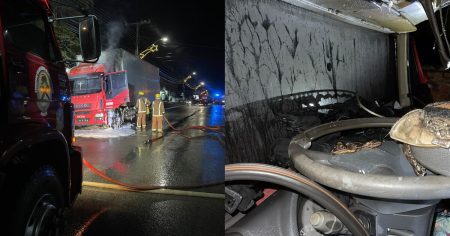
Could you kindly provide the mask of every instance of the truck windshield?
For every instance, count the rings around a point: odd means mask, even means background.
[[[82,77],[71,77],[70,80],[71,87],[73,96],[74,95],[79,95],[97,93],[101,91],[102,90],[102,86],[100,77],[97,75],[86,75]]]

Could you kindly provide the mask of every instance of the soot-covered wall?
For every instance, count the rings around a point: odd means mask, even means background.
[[[227,162],[266,162],[275,139],[285,136],[284,130],[275,119],[279,112],[290,113],[288,103],[292,103],[302,92],[327,89],[334,90],[345,90],[357,92],[367,99],[378,99],[385,100],[392,99],[395,94],[395,75],[394,44],[392,36],[345,23],[278,0],[226,0],[225,46],[226,100]]]

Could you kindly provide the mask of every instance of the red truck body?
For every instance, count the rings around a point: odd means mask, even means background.
[[[91,64],[83,63],[71,69],[69,73],[72,91],[72,101],[75,107],[75,126],[103,125],[111,125],[112,118],[119,117],[122,122],[126,117],[133,117],[135,113],[126,108],[134,102],[138,91],[144,91],[149,100],[153,100],[154,94],[159,92],[159,69],[147,62],[143,61],[127,52],[120,49],[115,49],[102,52],[102,56],[97,64]]]

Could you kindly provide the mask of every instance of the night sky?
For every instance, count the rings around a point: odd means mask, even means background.
[[[410,34],[411,38],[415,40],[420,59],[422,65],[429,66],[436,68],[443,67],[440,59],[440,55],[437,49],[437,45],[428,20],[427,20],[417,25],[416,24],[417,31]],[[444,21],[446,21],[446,28],[447,34],[450,38],[450,21],[447,21],[449,14],[450,7],[446,7],[442,10]],[[439,27],[440,30],[440,23],[439,12],[436,12],[436,17],[438,21]]]
[[[102,30],[102,47],[107,47],[109,43],[106,36],[113,25],[111,22],[118,22],[123,30],[119,30],[119,34],[116,38],[120,38],[117,46],[125,49],[133,53],[135,52],[136,30],[135,26],[123,26],[125,22],[131,23],[143,20],[150,20],[151,24],[140,26],[139,51],[143,50],[148,46],[163,36],[168,36],[171,41],[161,47],[157,53],[149,54],[145,59],[156,65],[179,80],[185,77],[193,71],[197,71],[196,81],[190,81],[194,84],[203,81],[207,84],[207,89],[224,94],[224,1],[182,1],[168,0],[164,1],[112,0],[95,0],[94,13],[98,16]]]

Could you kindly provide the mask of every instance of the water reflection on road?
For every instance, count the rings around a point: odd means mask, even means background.
[[[68,221],[65,235],[223,235],[223,184],[205,187],[185,189],[172,194],[159,194],[152,192],[131,192],[103,187],[90,187],[85,185],[81,194],[67,217]],[[197,130],[190,130],[182,133],[191,137],[199,136],[190,140],[178,135],[168,133],[165,137],[150,144],[145,143],[152,132],[138,132],[130,136],[111,138],[79,138],[77,142],[83,149],[84,157],[98,169],[111,178],[135,185],[175,185],[179,186],[194,185],[201,185],[220,182],[224,181],[224,154],[223,137],[216,133],[207,133]],[[223,125],[224,117],[223,106],[210,106],[204,107],[192,106],[177,108],[169,111],[168,118],[171,122],[196,112],[178,124],[177,129],[193,125]],[[84,168],[84,181],[94,182],[94,186],[108,182],[94,175],[89,169]],[[190,224],[185,224],[187,218]]]
[[[165,137],[147,145],[144,141],[153,134],[148,130],[130,136],[106,139],[79,138],[77,144],[83,148],[84,157],[98,169],[102,171],[112,178],[128,183],[144,185],[161,185],[168,186],[199,185],[223,182],[224,168],[224,154],[223,137],[218,133],[207,133],[197,130],[189,130],[182,133],[188,136],[198,138],[190,139],[168,132]],[[224,124],[224,110],[222,105],[213,105],[211,106],[192,107],[185,111],[181,111],[175,117],[172,113],[172,120],[185,116],[195,108],[196,113],[178,124],[177,128],[182,128],[194,125],[203,125],[216,126]],[[85,180],[100,181],[98,177],[94,176],[89,170],[85,168]]]

